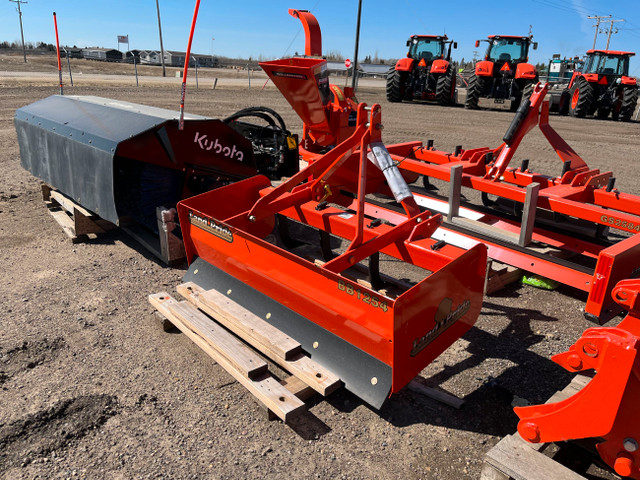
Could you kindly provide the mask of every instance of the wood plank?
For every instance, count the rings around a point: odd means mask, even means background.
[[[515,480],[585,480],[584,477],[571,470],[532,448],[515,433],[504,438],[488,452],[485,458],[485,463]]]
[[[228,362],[232,364],[235,369],[252,379],[268,371],[268,365],[263,359],[232,335],[196,309],[189,302],[179,302],[164,294],[160,296],[150,296],[150,301],[167,319],[176,318],[192,332],[200,337],[212,348],[225,357]],[[159,308],[162,306],[167,309],[169,315]]]
[[[71,214],[73,214],[75,209],[80,213],[86,217],[92,217],[93,214],[73,200],[57,190],[53,189],[50,192],[50,198],[55,201],[64,209]]]
[[[288,359],[300,353],[302,349],[300,343],[285,334],[251,312],[247,310],[222,293],[215,290],[205,290],[193,282],[188,282],[177,287],[177,291],[186,299],[190,301],[199,308],[211,315],[220,323],[252,345],[255,343],[264,347],[258,349],[270,357],[274,356],[284,359]]]
[[[521,269],[513,266],[501,264],[493,261],[490,268],[488,268],[487,278],[485,284],[485,294],[488,295],[492,294],[521,279],[525,272]]]
[[[192,304],[211,316],[217,321],[262,353],[266,355],[275,363],[302,380],[313,389],[324,396],[328,395],[337,389],[342,385],[339,377],[322,367],[304,354],[299,343],[218,291],[212,290],[206,291],[193,282],[188,282],[177,287],[178,292]]]
[[[424,385],[413,379],[408,385],[409,390],[426,396],[439,402],[450,406],[459,410],[464,404],[464,400],[449,393],[430,387]]]
[[[58,208],[49,209],[49,212],[53,217],[56,221],[62,228],[65,233],[70,239],[75,240],[77,237],[75,231],[74,222],[64,210]]]
[[[236,369],[232,363],[197,332],[184,323],[178,316],[173,313],[171,306],[179,303],[165,292],[149,295],[149,300],[152,305],[212,358],[259,400],[263,404],[285,422],[302,413],[306,408],[303,402],[288,390],[276,379],[267,372],[253,379],[248,378],[245,373]],[[194,312],[204,315],[193,308]]]

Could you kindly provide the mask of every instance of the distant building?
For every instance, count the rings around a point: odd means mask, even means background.
[[[82,56],[86,59],[105,61],[117,62],[121,62],[123,58],[123,54],[119,50],[103,48],[96,48],[86,48],[82,50]]]
[[[136,63],[140,63],[140,50],[134,50],[136,49],[128,51],[125,53],[125,62],[129,63],[133,63],[135,57],[135,59]]]
[[[161,65],[161,59],[160,52],[155,50],[143,50],[139,52],[139,60],[141,64],[156,65]]]
[[[388,72],[391,67],[390,65],[382,64],[370,64],[361,63],[359,66],[359,76],[363,77],[378,78],[386,78]]]

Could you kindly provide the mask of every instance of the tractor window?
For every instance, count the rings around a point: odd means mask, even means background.
[[[627,75],[628,69],[629,57],[624,57],[612,55],[593,55],[588,58],[585,70],[585,73],[596,73],[606,75]]]
[[[523,40],[518,38],[514,39],[508,38],[495,38],[491,41],[487,57],[487,59],[496,62],[503,62],[507,61],[512,62],[526,61],[527,49],[527,45]]]
[[[441,57],[443,54],[443,49],[441,41],[439,39],[421,38],[414,38],[410,47],[410,56],[415,59],[424,59],[427,61]]]

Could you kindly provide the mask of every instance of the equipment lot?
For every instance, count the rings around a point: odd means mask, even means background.
[[[41,202],[40,182],[21,168],[13,120],[15,109],[58,92],[54,80],[5,79],[0,71],[0,235],[2,329],[0,339],[0,474],[7,478],[59,477],[118,478],[368,478],[447,479],[478,478],[485,452],[503,436],[516,430],[517,418],[510,407],[514,396],[541,404],[572,378],[548,358],[568,348],[590,325],[581,315],[586,295],[564,287],[552,292],[514,285],[487,298],[477,326],[423,372],[421,382],[464,397],[467,404],[459,411],[407,390],[389,400],[378,413],[343,390],[309,408],[311,413],[292,426],[269,421],[245,390],[183,335],[162,332],[146,296],[166,288],[172,294],[185,269],[166,269],[119,229],[84,243],[72,245]],[[513,116],[505,111],[468,111],[463,108],[418,104],[391,104],[385,100],[384,83],[371,80],[359,90],[359,101],[382,104],[383,138],[388,143],[434,138],[436,148],[453,151],[459,143],[465,148],[498,145]],[[552,116],[551,124],[591,167],[614,171],[619,190],[640,195],[636,163],[640,139],[639,124]],[[246,107],[265,104],[281,113],[291,131],[301,133],[301,122],[272,84],[260,91],[264,79],[252,83],[253,89],[220,81],[214,91],[209,80],[204,88],[188,87],[186,111],[214,117],[224,117]],[[64,92],[75,95],[96,95],[178,110],[179,80],[135,89],[131,76],[92,80],[86,76]],[[557,175],[562,165],[539,132],[533,132],[524,140],[514,165],[529,157],[531,169]]]

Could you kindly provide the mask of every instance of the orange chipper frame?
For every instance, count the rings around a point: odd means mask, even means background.
[[[617,328],[592,328],[585,331],[580,339],[566,352],[553,356],[552,360],[571,372],[595,370],[596,375],[580,392],[561,402],[549,404],[514,408],[520,419],[518,430],[523,438],[534,443],[589,438],[602,438],[602,442],[596,445],[603,460],[622,476],[640,479],[640,452],[639,447],[640,417],[638,413],[638,401],[640,394],[640,280],[632,279],[619,282],[613,290],[613,299],[629,312]]]
[[[348,389],[377,409],[391,393],[400,390],[429,363],[465,333],[475,322],[481,309],[486,261],[486,248],[480,244],[466,251],[431,239],[430,235],[441,224],[441,215],[420,210],[381,141],[381,117],[379,104],[368,108],[363,104],[358,106],[355,129],[350,137],[302,171],[275,187],[264,176],[257,176],[181,201],[178,208],[189,266],[185,281],[192,281],[204,288],[222,291],[299,342],[313,359],[340,376]],[[380,190],[386,181],[404,212],[390,219],[376,214],[364,195]],[[379,271],[380,266],[401,261],[420,268],[418,281],[401,284],[392,282]],[[320,231],[322,255],[310,259],[308,245],[295,241],[287,232],[302,228]],[[356,267],[368,270],[369,282],[358,281]],[[347,240],[342,248],[334,247],[338,238]]]
[[[612,300],[611,292],[617,281],[640,275],[640,197],[621,192],[616,188],[613,173],[591,168],[559,135],[549,124],[549,106],[544,99],[549,86],[537,84],[529,100],[523,101],[499,147],[491,149],[484,147],[465,150],[460,145],[453,153],[436,150],[432,143],[412,142],[387,146],[389,153],[409,184],[423,175],[426,188],[430,177],[449,182],[459,201],[461,186],[481,192],[484,205],[463,205],[458,209],[450,195],[449,203],[418,187],[412,187],[416,202],[423,208],[448,214],[434,237],[464,248],[482,241],[488,248],[489,257],[587,292],[586,317],[602,325],[624,309]],[[320,57],[283,59],[260,64],[304,121],[304,132],[300,155],[311,162],[322,152],[343,140],[353,133],[356,103],[353,91],[329,84],[326,61]],[[563,163],[562,173],[556,177],[532,172],[526,159],[519,168],[509,166],[521,141],[537,124]],[[319,28],[304,28],[308,35],[307,45],[317,45],[314,55],[321,44]],[[310,12],[290,10],[290,14],[300,19],[305,25],[318,23]],[[315,79],[318,88],[311,88],[310,77]],[[559,251],[560,255],[545,254],[550,249]],[[494,202],[488,195],[498,197]]]

